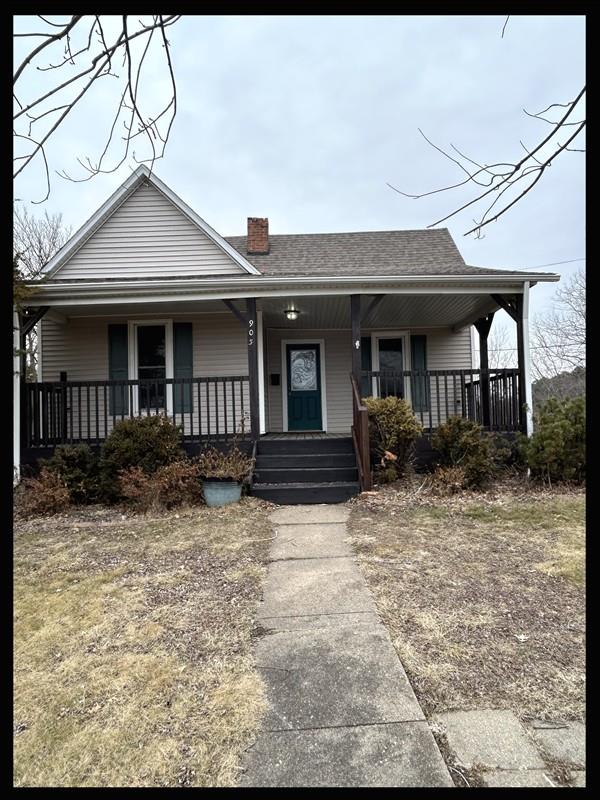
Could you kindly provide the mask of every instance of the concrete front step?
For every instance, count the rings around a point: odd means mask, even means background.
[[[344,502],[359,493],[359,485],[357,481],[344,482],[340,481],[326,483],[322,482],[314,483],[253,483],[251,491],[253,495],[277,504],[283,505],[340,503]]]
[[[255,471],[255,481],[259,483],[281,484],[304,483],[356,482],[358,478],[358,472],[356,466],[344,467],[321,467],[318,459],[313,467],[307,468],[294,469],[290,468],[286,469],[277,468],[267,469],[258,466]]]

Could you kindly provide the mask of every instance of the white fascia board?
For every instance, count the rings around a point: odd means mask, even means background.
[[[140,165],[126,180],[56,254],[46,265],[41,272],[45,277],[49,277],[57,272],[74,254],[123,203],[138,187],[145,180],[149,182],[198,227],[222,250],[246,272],[253,275],[262,274],[182,200],[145,165]]]
[[[422,292],[431,293],[432,289],[438,288],[442,292],[467,293],[522,291],[525,280],[532,280],[532,276],[476,276],[470,275],[434,276],[430,275],[412,276],[345,276],[285,278],[261,275],[256,277],[230,278],[221,277],[192,279],[170,279],[147,281],[120,281],[80,283],[28,283],[28,287],[40,289],[40,296],[44,298],[53,294],[84,297],[88,295],[103,296],[120,295],[123,291],[146,296],[153,295],[165,290],[173,290],[182,295],[205,290],[212,295],[221,290],[227,298],[232,291],[247,292],[246,296],[270,295],[274,286],[280,290],[276,296],[297,292],[302,288],[308,294],[313,293],[342,294],[345,287],[355,293],[370,294],[374,287],[379,288],[383,286],[391,293],[395,290],[400,293]],[[560,276],[553,274],[537,275],[535,281],[558,281]]]
[[[119,305],[128,303],[139,304],[158,302],[163,303],[167,302],[176,304],[180,301],[195,302],[214,300],[256,298],[274,298],[298,296],[298,291],[292,293],[289,289],[253,290],[230,289],[211,292],[192,292],[186,293],[178,292],[162,293],[128,294],[121,292],[79,296],[73,295],[44,297],[34,303],[30,301],[29,305],[37,306],[41,304],[49,306],[62,306],[66,308],[72,305],[87,305],[91,307],[108,303]],[[509,287],[496,285],[483,288],[469,287],[451,287],[442,291],[424,287],[399,288],[395,287],[386,288],[385,293],[389,295],[420,295],[441,294],[456,295],[497,293],[509,291],[513,294],[522,291],[514,286]],[[350,289],[332,288],[314,288],[302,290],[301,296],[345,296],[356,292]],[[371,289],[367,294],[373,294]]]

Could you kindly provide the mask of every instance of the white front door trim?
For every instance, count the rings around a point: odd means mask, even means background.
[[[128,320],[128,371],[130,380],[138,380],[138,361],[137,328],[141,326],[156,325],[165,325],[165,364],[166,370],[165,377],[171,380],[174,376],[173,331],[173,319],[155,319],[153,320]],[[170,384],[166,389],[167,415],[171,415],[173,411],[173,388]],[[139,387],[133,393],[133,415],[137,416],[139,412]]]
[[[322,430],[327,433],[327,412],[326,389],[325,348],[325,340],[308,336],[291,339],[283,339],[281,342],[281,359],[282,367],[281,371],[283,428],[284,433],[289,431],[288,416],[287,391],[287,357],[286,344],[318,344],[320,348],[320,374],[321,398]]]
[[[378,330],[376,331],[371,331],[372,365],[373,371],[379,371],[380,367],[379,350],[379,339],[402,339],[403,371],[410,371],[411,365],[410,330]],[[405,399],[411,406],[411,394],[410,379],[405,378],[404,382],[405,392]],[[372,382],[373,396],[378,396],[377,391],[377,380],[373,377]]]

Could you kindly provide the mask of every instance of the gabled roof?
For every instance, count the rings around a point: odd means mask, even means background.
[[[326,276],[336,277],[355,276],[466,275],[514,275],[524,279],[524,272],[469,266],[465,262],[447,228],[427,230],[399,230],[314,234],[269,235],[270,251],[267,255],[246,255],[263,276],[279,277]],[[246,254],[247,236],[233,236],[226,239],[238,252]],[[541,277],[549,273],[537,273]]]
[[[144,182],[148,182],[169,200],[226,254],[248,274],[259,275],[259,271],[247,260],[245,256],[233,247],[153,173],[144,165],[140,165],[132,174],[108,199],[95,213],[66,243],[47,264],[41,274],[45,278],[53,277],[61,268],[108,219],[139,187]]]

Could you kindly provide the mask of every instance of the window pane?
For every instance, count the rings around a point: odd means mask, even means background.
[[[399,373],[403,372],[402,339],[379,339],[379,368],[382,373],[390,372]],[[395,396],[404,397],[404,382],[402,376],[388,376],[383,373],[380,377],[380,397]]]
[[[154,326],[150,325],[146,326],[142,325],[137,328],[138,344],[138,364],[140,368],[151,366],[160,366],[165,367],[165,325]]]
[[[165,325],[142,325],[137,328],[138,360],[138,377],[140,381],[139,396],[140,410],[164,409],[166,405],[166,386],[164,381],[166,377],[165,338]]]

